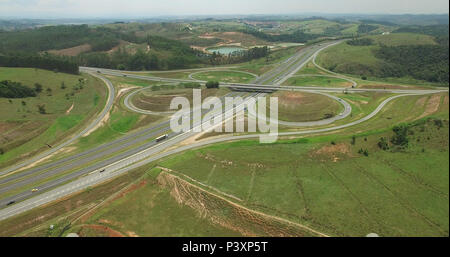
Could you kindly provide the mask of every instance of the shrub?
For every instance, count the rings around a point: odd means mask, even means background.
[[[38,110],[40,114],[46,114],[45,104],[42,104],[38,105]]]
[[[219,82],[215,81],[209,81],[206,83],[206,87],[209,88],[218,88],[219,86]]]
[[[387,149],[388,151],[389,147],[387,139],[383,137],[381,137],[378,143],[379,148],[386,151]]]
[[[408,146],[409,142],[409,140],[407,136],[408,134],[408,127],[405,125],[398,125],[400,126],[395,126],[393,129],[394,133],[395,133],[391,140],[391,143],[395,145],[399,146],[403,148]]]

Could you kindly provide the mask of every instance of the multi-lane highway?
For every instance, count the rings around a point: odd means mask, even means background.
[[[63,196],[118,175],[122,173],[168,155],[209,143],[203,143],[180,147],[174,150],[163,152],[167,149],[197,134],[191,131],[176,134],[170,132],[168,140],[157,143],[153,139],[159,135],[167,133],[169,122],[166,120],[157,125],[146,128],[108,143],[80,153],[43,165],[7,176],[8,172],[15,171],[20,165],[8,169],[2,172],[3,176],[0,179],[0,194],[10,192],[37,183],[46,179],[50,180],[38,186],[39,192],[34,193],[29,190],[25,190],[0,200],[0,208],[10,203],[15,203],[0,211],[0,219],[3,219],[57,199]],[[284,81],[295,73],[302,66],[316,55],[318,51],[332,44],[317,45],[308,47],[281,63],[274,69],[264,74],[249,84],[232,84],[222,83],[223,86],[245,90],[259,90],[269,88],[276,90],[299,90],[313,92],[342,92],[343,89],[306,87],[290,87],[278,86]],[[115,76],[125,76],[139,79],[169,82],[183,82],[192,80],[169,79],[144,76],[117,71],[83,67],[81,70],[103,78],[107,85],[112,84],[100,74]],[[388,98],[371,114],[358,121],[336,127],[298,132],[290,132],[290,135],[325,132],[358,124],[374,116],[390,101],[400,96]],[[395,92],[405,94],[423,94],[439,92],[445,90],[380,90],[384,92]],[[258,135],[239,136],[221,140],[231,140],[252,138]],[[234,92],[229,95],[256,96],[261,93],[238,93]],[[376,90],[349,88],[348,91],[381,91]],[[227,109],[224,113],[234,112],[234,109]],[[342,115],[346,115],[350,112],[346,109]],[[194,124],[195,127],[203,124]],[[36,157],[32,160],[40,160]],[[34,161],[26,161],[30,164]],[[214,143],[214,140],[207,142]]]

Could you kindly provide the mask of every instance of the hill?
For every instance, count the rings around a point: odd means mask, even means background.
[[[0,68],[0,81],[9,81],[7,85],[22,85],[29,94],[15,99],[11,94],[0,98],[0,104],[6,111],[0,112],[0,167],[4,167],[15,160],[43,150],[65,138],[80,128],[101,110],[106,97],[105,87],[102,82],[88,75],[72,75],[36,69],[24,68]],[[0,89],[6,83],[0,82]]]
[[[323,51],[318,58],[318,63],[324,67],[335,72],[359,76],[365,78],[380,78],[385,79],[394,78],[398,81],[410,82],[415,83],[432,82],[445,85],[448,85],[448,52],[449,54],[448,41],[439,33],[412,33],[404,31],[414,31],[409,29],[404,29],[388,34],[366,36],[360,39],[349,41]]]

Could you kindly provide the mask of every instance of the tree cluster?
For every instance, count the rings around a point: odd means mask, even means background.
[[[241,32],[252,35],[258,38],[271,42],[288,42],[301,43],[305,43],[308,41],[316,39],[324,35],[316,34],[309,34],[299,30],[289,34],[278,34],[280,35],[269,34],[253,29],[247,28],[249,29],[242,30]]]
[[[379,28],[378,27],[378,26],[367,24],[361,24],[359,25],[357,30],[358,34],[366,34],[371,32]]]
[[[374,41],[372,39],[368,38],[357,38],[350,40],[346,42],[348,45],[355,46],[368,46],[373,45]]]
[[[248,50],[236,51],[231,53],[227,55],[223,55],[219,53],[213,52],[213,53],[209,58],[209,62],[214,65],[239,63],[249,61],[254,59],[258,59],[263,57],[267,57],[270,53],[270,49],[266,46],[262,47],[255,47]]]
[[[408,45],[406,46],[381,46],[380,49],[375,52],[375,56],[387,62],[387,64],[380,68],[381,77],[397,77],[410,76],[416,79],[440,83],[449,83],[449,47],[444,45]]]
[[[97,27],[99,28],[89,28],[88,25],[60,25],[58,26],[48,26],[37,28],[17,31],[5,32],[0,33],[0,52],[4,53],[9,52],[38,52],[50,50],[56,50],[68,48],[88,43],[92,46],[92,51],[101,51],[108,50],[119,43],[117,33],[107,28]]]
[[[216,81],[208,81],[206,84],[206,88],[210,89],[215,88],[219,88],[220,83]]]
[[[23,54],[18,54],[0,55],[0,66],[7,67],[20,67],[37,68],[55,71],[58,72],[63,72],[73,74],[79,74],[79,68],[78,64],[69,58],[65,57],[60,57],[47,54],[33,54],[21,53]]]
[[[0,81],[0,97],[3,98],[19,98],[34,97],[37,95],[35,90],[33,90],[33,89],[23,85],[19,82],[15,82],[7,80],[3,81]]]

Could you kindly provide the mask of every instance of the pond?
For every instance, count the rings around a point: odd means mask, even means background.
[[[233,52],[246,50],[245,48],[233,46],[223,46],[225,47],[210,48],[206,50],[212,53],[212,52],[221,53],[219,54],[227,55]]]

